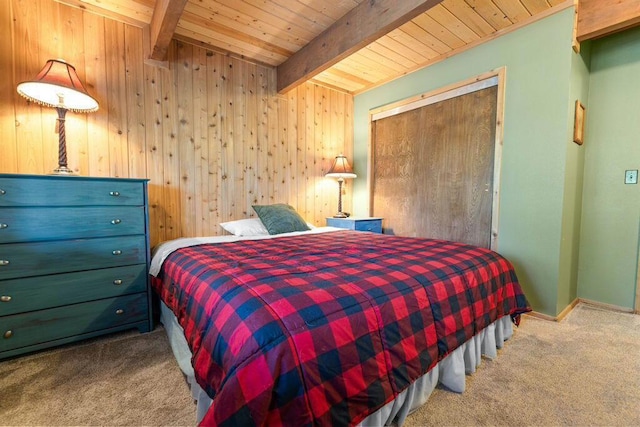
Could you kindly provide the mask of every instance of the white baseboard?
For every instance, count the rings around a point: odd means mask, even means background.
[[[576,298],[563,310],[556,316],[552,316],[534,311],[527,314],[527,315],[549,321],[561,321],[572,311],[577,304],[581,303],[606,310],[627,313],[635,313],[634,309],[600,302],[582,298]]]

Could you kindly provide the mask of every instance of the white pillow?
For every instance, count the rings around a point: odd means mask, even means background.
[[[259,218],[248,218],[250,219],[245,219],[226,222],[219,224],[225,230],[236,236],[248,236],[269,235],[269,233]]]

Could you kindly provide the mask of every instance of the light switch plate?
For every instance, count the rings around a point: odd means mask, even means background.
[[[625,173],[625,184],[637,184],[638,182],[638,170],[626,170]]]

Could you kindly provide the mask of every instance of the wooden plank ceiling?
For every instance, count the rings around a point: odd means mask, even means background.
[[[373,0],[187,0],[143,0],[57,0],[64,3],[143,27],[151,25],[153,37],[167,36],[158,29],[172,22],[170,14],[182,8],[173,37],[278,68],[295,54],[324,33],[343,16],[365,2],[375,4]],[[429,2],[430,8],[382,35],[376,35],[376,39],[346,56],[317,74],[309,73],[305,76],[314,82],[349,93],[356,94],[448,57],[492,38],[501,33],[520,26],[573,4],[573,0],[445,0]],[[151,24],[155,9],[170,10],[162,22]],[[279,84],[279,90],[286,87]],[[395,0],[399,3],[407,0]]]

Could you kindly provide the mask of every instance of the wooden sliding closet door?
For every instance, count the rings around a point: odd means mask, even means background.
[[[497,86],[490,87],[377,120],[372,123],[372,215],[384,217],[385,233],[397,235],[446,239],[490,248],[491,239],[495,138],[496,128]]]

